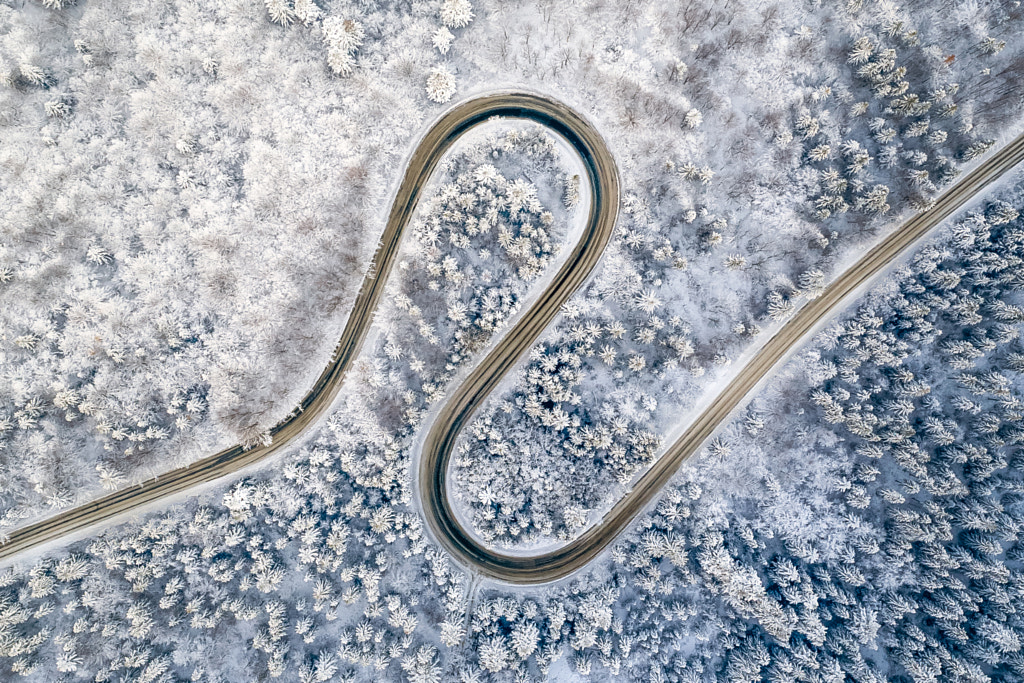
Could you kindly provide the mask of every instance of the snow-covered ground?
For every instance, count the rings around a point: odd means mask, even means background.
[[[644,356],[643,386],[662,406],[647,424],[658,435],[706,384],[698,375],[737,355],[769,308],[777,311],[893,220],[866,221],[863,215],[888,202],[891,216],[916,204],[983,143],[1019,129],[1019,7],[1009,4],[852,3],[847,7],[821,7],[582,2],[573,4],[436,2],[386,5],[240,0],[209,6],[173,2],[121,3],[13,0],[0,7],[0,124],[4,131],[0,185],[5,207],[0,292],[4,325],[0,423],[6,426],[0,520],[8,528],[243,440],[252,440],[289,412],[327,361],[386,215],[390,188],[424,124],[450,99],[497,87],[526,87],[555,95],[597,122],[619,160],[626,200],[620,259],[612,252],[601,283],[619,293],[619,302],[595,287],[600,315],[630,326],[641,291],[662,302],[658,317],[683,321],[673,332],[686,358],[660,379],[659,358],[630,344],[617,357]],[[578,492],[562,486],[556,500],[529,500],[539,523],[561,502],[596,511],[620,490],[614,482],[647,460],[649,438],[616,463],[582,465]],[[572,412],[583,422],[598,422],[599,403],[590,396]],[[591,360],[584,376],[594,386],[604,372]]]
[[[0,2],[0,410],[0,498],[7,527],[258,433],[288,412],[326,362],[379,233],[406,154],[447,100],[498,87],[524,87],[557,96],[596,122],[616,155],[625,192],[619,232],[592,284],[571,303],[518,375],[565,397],[531,417],[531,392],[508,380],[484,446],[500,455],[503,440],[530,446],[500,458],[464,451],[459,491],[482,536],[521,547],[577,534],[656,453],[658,442],[771,321],[782,317],[988,145],[1021,130],[1022,11],[1015,2],[683,3],[580,1],[366,3],[234,0],[211,6],[171,0],[124,3]],[[606,680],[1017,680],[1022,670],[1019,427],[1021,220],[1020,183],[956,226],[796,359],[704,456],[687,465],[650,514],[589,570],[556,586],[523,590],[478,583],[429,542],[410,499],[414,444],[427,412],[545,278],[571,232],[559,178],[570,175],[541,132],[524,132],[540,155],[524,163],[469,156],[449,168],[402,252],[405,262],[336,412],[302,447],[179,504],[0,571],[0,677],[33,680]],[[489,204],[527,241],[510,255],[492,232],[469,233]],[[521,176],[522,211],[510,217],[503,199]],[[451,221],[442,216],[470,190],[482,198]],[[489,475],[504,501],[478,498]]]
[[[0,341],[0,432],[3,437],[0,518],[8,527],[216,451],[220,447],[255,437],[289,412],[327,362],[383,224],[388,192],[407,146],[419,129],[426,94],[362,80],[340,80],[324,67],[323,46],[306,34],[275,28],[261,3],[126,5],[102,0],[55,9],[19,2],[0,5],[0,90],[2,229],[0,256],[3,337]]]

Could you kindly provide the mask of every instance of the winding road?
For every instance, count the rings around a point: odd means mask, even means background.
[[[418,490],[425,518],[433,537],[464,565],[495,580],[518,584],[544,583],[567,577],[601,553],[654,498],[682,463],[705,442],[764,380],[770,371],[820,325],[844,307],[858,291],[934,227],[1024,158],[1024,135],[1017,138],[946,190],[930,209],[905,222],[838,277],[819,297],[807,303],[756,352],[677,440],[667,447],[652,466],[602,519],[576,540],[554,551],[532,556],[508,555],[486,548],[458,523],[448,499],[447,468],[456,438],[478,407],[551,322],[564,302],[583,284],[599,260],[612,233],[618,211],[619,179],[615,163],[599,134],[582,117],[561,103],[531,93],[498,92],[461,103],[443,115],[426,133],[410,159],[393,204],[384,233],[331,362],[291,416],[271,430],[272,445],[245,450],[239,445],[136,486],[124,489],[12,532],[0,550],[0,560],[109,522],[138,509],[239,470],[285,448],[328,411],[341,387],[345,376],[360,351],[419,196],[443,154],[468,129],[496,115],[537,121],[563,136],[580,155],[587,170],[592,199],[588,222],[580,239],[553,280],[442,405],[425,438],[418,470]]]
[[[939,196],[931,208],[914,216],[870,249],[867,254],[840,274],[820,295],[800,308],[754,355],[711,400],[693,423],[658,456],[651,468],[636,481],[630,491],[596,523],[575,540],[555,550],[531,556],[502,554],[483,545],[460,526],[451,508],[447,492],[447,466],[459,432],[499,380],[502,372],[513,363],[502,356],[514,349],[525,349],[532,340],[515,339],[519,326],[473,372],[446,403],[428,432],[419,470],[419,482],[424,513],[435,538],[462,563],[495,580],[515,584],[536,584],[557,581],[584,567],[612,543],[665,486],[684,460],[696,453],[737,408],[741,407],[776,366],[834,315],[847,306],[864,287],[942,221],[1024,159],[1024,135],[1020,135]]]
[[[490,356],[483,362],[501,374],[514,363],[520,352],[530,346],[516,336],[534,339],[597,263],[613,230],[618,207],[618,176],[614,161],[597,132],[578,114],[559,102],[529,93],[497,92],[460,103],[441,116],[426,133],[411,156],[393,202],[388,221],[330,364],[301,401],[298,409],[271,430],[272,442],[270,446],[245,449],[238,445],[135,486],[126,487],[98,499],[10,532],[0,549],[0,561],[24,551],[115,520],[142,507],[235,472],[288,447],[327,412],[341,388],[346,374],[361,350],[418,199],[442,156],[462,134],[493,117],[511,117],[536,121],[557,132],[576,148],[587,168],[593,198],[588,224],[571,257],[523,320],[529,323],[512,328],[501,345],[509,358],[497,367]]]

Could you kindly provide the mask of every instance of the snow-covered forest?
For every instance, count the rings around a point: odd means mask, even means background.
[[[937,7],[919,3],[912,13],[889,2],[870,7],[853,2],[844,8],[817,8],[792,35],[773,43],[744,39],[754,32],[764,41],[777,14],[711,9],[702,17],[683,10],[677,17],[659,15],[661,32],[669,19],[709,27],[708,44],[692,44],[700,60],[674,70],[657,93],[679,93],[676,134],[648,139],[643,125],[619,125],[613,139],[636,166],[630,169],[618,236],[593,284],[568,303],[561,320],[521,364],[516,385],[495,394],[463,438],[453,472],[464,513],[481,537],[502,547],[529,548],[575,537],[604,512],[657,455],[666,435],[687,422],[688,411],[727,373],[729,364],[762,340],[761,332],[788,318],[801,303],[816,296],[839,269],[902,215],[927,207],[939,189],[955,178],[1004,133],[1019,129],[1023,95],[1013,71],[1024,66],[1021,48],[1007,50],[1004,40],[988,36],[978,44],[973,33],[951,33],[936,18]],[[807,71],[750,71],[754,51],[784,46],[788,64],[807,64]],[[727,103],[713,99],[740,96],[719,86],[725,72],[756,88]],[[667,113],[665,101],[645,100],[638,88],[630,97]],[[1011,20],[994,6],[979,10],[971,29],[985,12]],[[774,90],[751,80],[775,78]],[[710,30],[717,22],[727,22],[728,30]],[[812,62],[829,65],[825,70],[809,68]],[[786,91],[783,78],[799,81]]]
[[[201,4],[96,2],[68,3],[0,3],[0,192],[2,196],[0,389],[0,518],[6,527],[192,460],[239,441],[251,440],[289,412],[326,363],[381,229],[386,180],[421,115],[412,107],[367,96],[346,105],[336,77],[322,67],[323,47],[296,33],[275,31],[260,3]]]
[[[532,88],[572,104],[606,136],[623,178],[619,228],[593,279],[462,435],[452,471],[452,495],[483,540],[519,549],[573,538],[617,498],[731,365],[858,255],[1000,142],[1023,129],[1024,8],[1012,1],[793,3],[469,0],[376,4],[346,0],[142,0],[0,0],[0,532],[242,441],[251,443],[291,410],[330,358],[412,146],[448,102],[500,87]],[[1021,347],[1024,181],[1019,176],[955,222],[793,359],[609,551],[578,575],[552,586],[518,590],[475,580],[428,538],[412,497],[416,443],[429,413],[550,275],[586,213],[578,160],[557,138],[532,124],[494,122],[466,137],[448,157],[425,192],[367,343],[330,417],[296,448],[168,507],[0,567],[0,680],[65,681],[720,681],[1024,681],[1022,548]]]
[[[300,681],[408,680],[413,681],[598,680],[667,681],[1013,681],[1023,679],[1019,604],[1024,597],[1020,532],[1024,526],[1021,403],[1024,236],[1024,173],[955,222],[805,348],[663,494],[657,506],[587,572],[559,584],[525,591],[477,584],[429,540],[395,479],[410,462],[407,439],[375,451],[364,405],[348,401],[307,446],[272,467],[179,505],[0,573],[0,633],[3,673],[43,680],[225,681],[265,676]],[[381,466],[371,474],[362,464],[377,457]],[[383,338],[375,353],[387,357]]]
[[[347,1],[235,0],[213,5],[164,0],[124,4],[100,0],[6,0],[0,4],[0,189],[4,204],[0,270],[2,333],[0,525],[10,528],[241,441],[253,443],[290,411],[327,362],[379,233],[405,155],[430,118],[452,99],[500,86],[530,87],[566,100],[597,122],[618,158],[626,193],[620,239],[596,283],[567,312],[599,302],[595,324],[623,323],[630,338],[608,342],[622,368],[591,358],[578,372],[589,380],[607,374],[642,375],[659,405],[649,427],[657,435],[750,339],[766,313],[783,313],[900,213],[917,205],[995,140],[1019,128],[1020,8],[1012,2],[859,2],[824,7],[783,4],[612,2],[425,2],[369,5]],[[579,489],[529,495],[530,532],[564,525],[551,506],[574,500],[577,512],[601,508],[617,481],[645,463],[651,448],[645,435],[639,445],[585,466]],[[641,297],[661,321],[680,318],[653,342],[634,341]],[[582,424],[599,423],[600,401],[586,395],[579,405],[561,407]],[[565,350],[569,319],[544,347]],[[550,428],[525,415],[537,440],[555,437]],[[641,348],[672,339],[678,350]],[[652,385],[666,362],[665,388]]]

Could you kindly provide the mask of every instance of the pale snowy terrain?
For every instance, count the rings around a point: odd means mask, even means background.
[[[460,452],[454,488],[482,537],[521,548],[572,537],[617,496],[697,399],[767,326],[781,319],[984,150],[1021,129],[1022,8],[1013,2],[782,4],[547,3],[230,1],[210,7],[182,2],[0,2],[0,486],[6,527],[260,434],[290,410],[328,359],[414,141],[447,101],[502,86],[533,88],[565,100],[593,120],[614,150],[625,190],[619,230],[596,275],[485,412],[484,448]],[[1024,190],[1018,178],[955,224],[794,359],[614,547],[583,573],[558,585],[524,590],[478,583],[428,539],[412,501],[411,481],[422,420],[552,272],[586,209],[566,191],[579,168],[535,126],[514,125],[469,139],[438,174],[415,221],[368,344],[333,415],[298,448],[172,507],[0,568],[0,680],[568,681],[1024,680],[1021,565],[1020,344]]]
[[[341,81],[324,68],[323,46],[298,31],[275,30],[259,3],[131,5],[90,1],[55,11],[22,2],[0,4],[0,122],[3,126],[0,171],[3,210],[0,258],[3,335],[0,345],[0,433],[3,440],[0,503],[4,525],[96,496],[103,488],[179,465],[260,433],[288,413],[326,363],[382,225],[387,192],[407,142],[422,119],[414,103],[427,100],[421,90],[383,89],[377,83]]]
[[[592,290],[577,301],[605,324],[620,318],[632,338],[637,297],[644,292],[663,303],[657,317],[682,321],[656,338],[677,344],[663,358],[631,343],[617,352],[620,363],[644,355],[644,372],[623,369],[620,386],[636,374],[663,408],[649,416],[640,402],[636,419],[657,436],[708,382],[701,375],[742,350],[768,310],[779,311],[887,224],[863,218],[888,203],[890,216],[918,202],[983,145],[1018,126],[1019,7],[1011,3],[912,4],[851,3],[848,8],[593,2],[570,4],[436,2],[387,5],[240,0],[214,5],[7,0],[0,8],[0,105],[4,242],[0,251],[3,373],[0,420],[5,427],[3,524],[10,527],[240,441],[255,441],[290,410],[326,363],[387,212],[389,194],[415,138],[446,101],[497,87],[533,88],[562,98],[596,121],[617,156],[626,192],[620,242]],[[615,463],[584,467],[581,488],[528,502],[541,525],[561,526],[550,506],[598,509],[619,491],[614,482],[645,463],[651,450],[646,436]],[[572,411],[581,422],[600,422],[591,397]],[[650,377],[677,354],[681,359],[656,388]],[[594,387],[605,371],[592,358],[582,373]],[[558,438],[544,426],[537,440]]]

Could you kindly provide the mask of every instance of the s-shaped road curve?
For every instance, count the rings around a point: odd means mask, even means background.
[[[612,157],[597,131],[577,113],[555,100],[528,93],[498,92],[463,102],[442,115],[426,133],[412,154],[398,189],[381,239],[332,359],[309,392],[302,399],[297,410],[271,430],[272,442],[269,446],[246,449],[238,445],[135,486],[128,487],[11,532],[0,548],[0,560],[49,542],[119,518],[132,511],[239,470],[287,447],[330,408],[368,333],[405,232],[422,191],[444,153],[464,132],[494,116],[535,120],[562,135],[579,152],[588,173],[592,199],[588,224],[568,259],[538,301],[506,334],[498,349],[483,362],[498,379],[541,332],[567,298],[579,287],[598,261],[613,231],[618,208],[618,173]],[[505,359],[496,365],[494,356]]]
[[[534,584],[554,581],[572,574],[600,554],[652,500],[683,462],[700,447],[788,353],[806,339],[820,323],[843,308],[857,291],[949,215],[1024,159],[1024,135],[1018,137],[943,193],[930,209],[905,222],[838,277],[820,296],[804,306],[764,344],[680,437],[673,442],[621,500],[599,522],[574,541],[554,551],[532,556],[506,555],[484,547],[458,524],[447,497],[447,468],[455,440],[476,409],[536,339],[572,293],[582,285],[598,261],[613,230],[618,208],[618,174],[612,157],[597,132],[577,114],[561,104],[536,95],[519,93],[495,93],[455,106],[429,130],[413,154],[398,191],[383,236],[332,361],[300,404],[300,410],[274,428],[271,446],[245,450],[237,446],[143,484],[123,490],[16,531],[0,549],[0,559],[112,519],[140,507],[243,468],[288,445],[327,410],[340,389],[345,373],[359,352],[419,195],[441,156],[464,131],[493,116],[524,118],[543,123],[566,138],[581,156],[587,170],[592,198],[589,219],[583,235],[550,285],[445,402],[427,434],[419,466],[419,490],[424,514],[434,538],[462,563],[491,578],[509,583]]]
[[[497,581],[518,584],[537,584],[555,581],[576,572],[600,554],[658,494],[683,462],[701,447],[785,357],[807,339],[823,321],[843,309],[860,289],[943,220],[1024,159],[1024,135],[1019,136],[944,192],[929,209],[907,220],[840,275],[820,296],[807,303],[758,350],[686,430],[660,454],[651,467],[598,523],[570,543],[552,551],[530,556],[501,554],[482,545],[460,526],[449,504],[447,492],[447,467],[458,433],[515,359],[504,357],[509,350],[526,348],[533,339],[524,329],[524,339],[516,339],[517,327],[470,375],[443,406],[427,435],[420,463],[419,482],[423,510],[435,538],[462,563]]]

